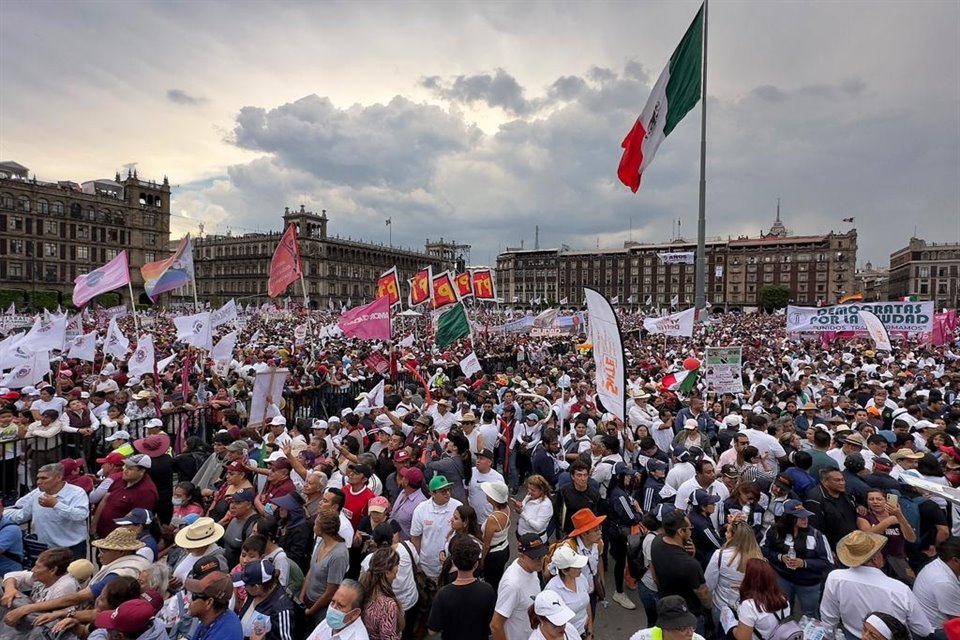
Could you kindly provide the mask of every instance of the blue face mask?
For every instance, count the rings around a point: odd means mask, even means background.
[[[173,498],[171,503],[175,506],[180,506],[183,504],[184,500],[181,498]]]
[[[331,606],[328,606],[326,613],[325,619],[329,627],[334,631],[338,631],[342,629],[346,626],[345,620],[346,614],[335,609]]]

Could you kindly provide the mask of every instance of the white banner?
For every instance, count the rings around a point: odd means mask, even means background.
[[[126,316],[128,313],[128,308],[124,305],[120,305],[105,309],[104,312],[108,317],[113,317],[120,318]]]
[[[220,308],[210,313],[211,328],[215,328],[223,324],[236,320],[238,315],[237,312],[237,307],[234,299],[232,299]]]
[[[787,333],[802,332],[855,331],[867,332],[867,327],[859,313],[861,309],[869,311],[879,319],[887,331],[932,332],[934,315],[934,302],[911,302],[889,301],[886,302],[845,304],[818,308],[810,307],[788,306],[786,316],[786,329]]]
[[[649,333],[657,335],[664,335],[678,337],[692,337],[696,311],[694,307],[688,310],[658,318],[648,318],[644,320],[644,327]]]
[[[482,368],[475,352],[471,351],[472,352],[459,362],[461,370],[465,376],[470,377],[479,372],[482,373]]]
[[[212,349],[212,339],[211,316],[210,312],[205,312],[194,315],[174,318],[177,334],[177,339],[186,343],[208,351]]]
[[[155,358],[153,338],[151,334],[146,334],[140,336],[135,350],[128,362],[128,369],[130,376],[140,377],[146,374],[152,375],[155,363]]]
[[[33,315],[19,314],[16,315],[8,314],[0,317],[0,333],[8,333],[16,329],[31,327],[34,321]]]
[[[673,252],[669,253],[658,253],[657,255],[662,263],[671,265],[674,264],[685,264],[690,265],[694,264],[694,259],[695,255],[694,252]]]
[[[708,347],[706,351],[706,380],[708,388],[719,393],[743,393],[742,374],[742,347]]]
[[[287,368],[257,370],[251,397],[248,427],[258,427],[266,423],[267,412],[269,405],[267,401],[268,397],[278,408],[283,400],[282,396],[283,388],[289,372]]]
[[[597,395],[605,409],[623,421],[625,420],[625,397],[626,375],[622,340],[614,309],[604,296],[593,289],[585,288],[584,293],[589,315],[589,332],[596,369],[596,383]]]
[[[117,324],[117,319],[115,315],[110,321],[107,334],[103,346],[103,352],[123,360],[129,348],[129,340],[122,333]]]
[[[868,333],[875,343],[876,349],[880,350],[891,351],[892,347],[888,333],[882,321],[873,313],[865,309],[861,309],[859,314],[867,329]]]
[[[67,354],[69,358],[74,358],[94,362],[96,355],[96,348],[97,334],[95,331],[90,333],[74,337],[68,345]]]

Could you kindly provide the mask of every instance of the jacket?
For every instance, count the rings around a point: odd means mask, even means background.
[[[856,506],[852,497],[845,492],[835,498],[826,493],[821,484],[810,491],[804,504],[807,509],[814,514],[809,520],[809,524],[823,533],[829,541],[831,548],[835,548],[840,539],[849,533],[857,529],[857,517]]]
[[[834,568],[833,554],[825,536],[811,526],[806,529],[805,548],[798,551],[796,556],[806,561],[806,566],[795,569],[788,569],[779,557],[789,550],[777,537],[774,528],[768,530],[761,543],[761,551],[778,575],[788,582],[800,586],[810,586],[821,583],[827,573]]]
[[[277,584],[272,593],[255,607],[255,611],[265,616],[269,616],[271,624],[271,630],[265,635],[265,640],[292,640],[296,637],[294,604],[283,587]],[[238,616],[242,620],[253,603],[254,598],[248,596]]]
[[[23,569],[22,562],[24,554],[23,537],[20,527],[5,517],[0,517],[0,576],[12,571],[19,571]]]

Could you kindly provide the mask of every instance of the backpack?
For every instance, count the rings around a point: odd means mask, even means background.
[[[610,460],[602,460],[597,463],[600,464],[607,464],[611,466],[611,476],[605,484],[600,484],[600,488],[602,488],[607,495],[605,498],[599,501],[596,515],[608,515],[611,511],[609,510],[607,502],[609,498],[608,490],[610,482],[613,478],[612,472],[617,462]]]
[[[406,552],[410,560],[414,574],[418,597],[414,615],[418,617],[418,625],[426,626],[426,620],[429,615],[434,597],[438,588],[436,581],[426,575],[418,563],[416,562],[407,542],[401,541],[400,545]]]
[[[303,571],[296,563],[288,560],[288,574],[286,590],[291,599],[296,603],[303,605],[300,601],[300,594],[305,578]]]
[[[642,578],[646,570],[645,558],[643,548],[643,543],[647,534],[639,530],[635,533],[631,532],[627,537],[626,548],[626,560],[631,576],[638,581]]]
[[[798,622],[786,616],[782,617],[777,613],[771,613],[776,619],[778,623],[766,638],[766,640],[803,640],[803,630]],[[754,635],[761,640],[765,640],[764,639],[758,634],[754,628]]]

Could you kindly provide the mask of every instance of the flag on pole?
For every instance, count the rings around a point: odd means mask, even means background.
[[[45,351],[37,351],[32,354],[31,358],[16,367],[0,379],[0,387],[5,387],[11,389],[20,389],[24,387],[33,385],[42,380],[43,376],[50,372],[49,361],[49,352]]]
[[[275,298],[282,294],[288,286],[299,278],[302,272],[301,259],[297,238],[296,227],[292,222],[283,234],[272,258],[271,263],[268,282],[268,294],[270,298]]]
[[[653,301],[652,295],[648,295],[645,301],[645,306],[651,306]]]
[[[619,296],[612,296],[614,297],[610,298],[610,303],[614,305],[618,305],[619,303]]]
[[[17,367],[32,358],[32,352],[25,349],[21,348],[19,344],[25,334],[15,334],[7,336],[0,344],[0,370]]]
[[[444,272],[434,277],[433,284],[433,310],[439,310],[459,302],[459,298],[450,272]]]
[[[173,318],[177,333],[177,339],[188,344],[204,349],[208,351],[212,349],[212,333],[210,312],[204,312],[193,315]]]
[[[94,297],[126,285],[130,284],[130,276],[127,251],[123,250],[114,258],[104,265],[88,273],[79,275],[75,279],[75,285],[72,296],[72,301],[75,306],[81,307]]]
[[[675,307],[679,305],[679,296],[680,295],[677,294],[673,295],[670,302],[671,306]]]
[[[210,314],[211,322],[211,328],[215,329],[220,326],[229,322],[236,320],[238,316],[237,311],[237,306],[233,298],[221,307]]]
[[[157,297],[162,293],[174,290],[184,286],[194,279],[194,263],[191,238],[188,233],[180,242],[173,255],[163,260],[148,263],[139,268],[144,281],[144,290],[151,301],[156,301]]]
[[[378,299],[384,296],[388,296],[391,307],[399,305],[401,301],[400,295],[398,275],[396,265],[378,277],[375,299]]]
[[[155,355],[153,339],[151,334],[140,335],[136,348],[128,361],[128,372],[131,377],[140,377],[146,374],[152,374],[155,366]]]
[[[472,280],[470,271],[466,271],[455,276],[454,280],[460,300],[473,296]]]
[[[466,377],[471,377],[476,373],[482,373],[482,369],[475,351],[471,351],[467,356],[460,361],[459,365],[461,370]]]
[[[470,335],[470,328],[464,307],[462,303],[457,302],[452,307],[441,313],[435,322],[434,338],[437,347],[442,348],[454,342],[459,339]]]
[[[238,332],[234,331],[223,336],[214,347],[211,351],[210,356],[213,361],[218,364],[229,364],[233,358],[233,354],[237,341]]]
[[[567,305],[568,303],[568,298],[566,297],[564,297],[560,299],[559,304],[562,305]]]
[[[65,314],[53,315],[46,318],[37,317],[32,327],[19,343],[21,347],[30,351],[41,351],[62,350],[66,337],[66,329],[67,319]]]
[[[697,381],[699,373],[699,368],[691,371],[685,370],[678,371],[668,374],[660,381],[663,388],[672,391],[678,391],[684,393],[689,393],[694,387]]]
[[[410,286],[410,292],[408,298],[408,306],[411,307],[428,302],[433,296],[433,280],[432,265],[420,270],[409,282]]]
[[[161,373],[167,369],[172,362],[173,362],[177,355],[178,354],[174,353],[173,354],[157,363],[157,372]]]
[[[873,313],[865,309],[860,309],[859,314],[865,325],[868,333],[874,341],[877,350],[891,351],[892,347],[888,333],[882,321]]]
[[[412,333],[402,339],[397,345],[401,348],[407,348],[413,346],[415,339]]]
[[[117,317],[112,317],[109,324],[107,333],[103,347],[103,352],[119,359],[123,359],[129,349],[129,339],[124,336],[117,324]]]
[[[654,86],[643,110],[632,129],[622,142],[623,152],[618,171],[618,178],[635,193],[639,188],[642,174],[652,161],[660,145],[689,111],[697,104],[701,96],[703,33],[703,7],[702,5]]]
[[[68,345],[67,354],[68,358],[74,358],[94,362],[96,355],[96,347],[97,335],[95,331],[87,334],[75,336]]]
[[[12,301],[6,312],[6,315],[15,315],[16,313],[16,307],[15,302]]]
[[[389,296],[385,295],[369,304],[345,311],[337,323],[345,337],[357,338],[371,340],[391,340],[390,305]]]
[[[496,300],[496,289],[492,271],[489,269],[475,269],[472,274],[472,282],[474,298],[478,300]]]
[[[589,335],[593,353],[595,368],[595,382],[598,399],[606,410],[622,420],[626,419],[625,400],[627,379],[622,338],[616,313],[608,300],[596,290],[584,287],[584,296],[590,318]]]

